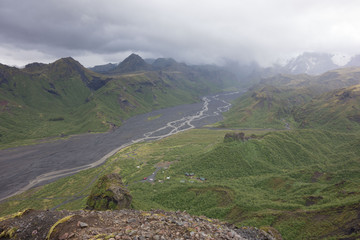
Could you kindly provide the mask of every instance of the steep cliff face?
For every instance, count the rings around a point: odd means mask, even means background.
[[[184,212],[167,212],[159,210],[146,212],[131,210],[109,211],[41,211],[29,210],[14,216],[0,222],[0,239],[11,239],[78,239],[207,239],[270,240],[282,239],[275,229],[269,227],[266,232],[257,228],[247,227],[237,228],[233,226],[214,219],[210,219],[203,217],[192,216]]]

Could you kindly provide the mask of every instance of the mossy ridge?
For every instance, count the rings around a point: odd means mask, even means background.
[[[51,235],[53,234],[56,229],[56,227],[60,224],[70,220],[74,215],[71,215],[64,217],[56,222],[53,226],[52,225],[46,237],[46,240],[50,240],[51,239]]]
[[[9,228],[11,229],[3,230],[0,234],[0,239],[5,238],[11,239],[15,236],[17,229],[18,228]]]

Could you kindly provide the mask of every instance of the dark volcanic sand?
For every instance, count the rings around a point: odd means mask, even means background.
[[[188,116],[193,116],[200,112],[204,106],[204,102],[199,103],[183,105],[165,109],[157,110],[150,113],[139,115],[131,118],[113,132],[97,134],[86,134],[76,135],[69,138],[36,145],[0,150],[0,164],[1,168],[0,181],[0,201],[8,197],[29,185],[30,181],[34,180],[39,176],[50,172],[69,169],[77,167],[82,168],[87,165],[97,161],[113,150],[120,147],[121,145],[131,143],[132,141],[144,138],[145,133],[151,132],[163,127],[170,122]],[[240,96],[242,92],[230,95],[219,95],[219,98],[209,97],[208,111],[204,111],[202,117],[195,118],[191,123],[196,128],[222,120],[221,114],[215,114],[220,112],[218,108],[227,105],[220,100],[230,101]],[[151,136],[157,136],[169,133],[173,129],[167,128],[156,133]],[[40,182],[34,185],[42,185],[56,179],[56,177],[52,179]],[[148,120],[149,117],[160,115],[162,116],[153,120]],[[189,125],[185,124],[181,129],[189,128]],[[178,127],[179,123],[174,124]]]

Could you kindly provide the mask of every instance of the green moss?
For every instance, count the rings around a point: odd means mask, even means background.
[[[0,221],[3,221],[7,219],[20,217],[24,214],[30,211],[32,209],[25,209],[25,210],[18,212],[15,213],[7,216],[1,217],[0,216]]]
[[[57,226],[62,223],[63,223],[71,219],[74,215],[71,215],[67,216],[57,221],[50,229],[46,237],[47,240],[49,240],[51,238],[51,234],[55,231],[56,226]]]
[[[129,193],[123,184],[121,178],[118,174],[114,174],[105,175],[100,178],[92,189],[87,202],[87,208],[91,209],[100,210],[113,210],[117,209],[126,208],[130,205],[131,201],[131,197]],[[115,193],[110,189],[116,189],[120,191],[123,196],[115,196]],[[117,197],[122,197],[124,198],[121,202],[117,203]]]
[[[163,115],[161,114],[153,116],[147,118],[147,120],[151,121],[159,118]]]
[[[12,239],[14,236],[15,238],[15,236],[17,229],[18,228],[11,228],[7,230],[4,230],[4,231],[0,233],[0,238],[8,238]]]

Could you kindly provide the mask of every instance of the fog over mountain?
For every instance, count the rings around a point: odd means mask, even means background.
[[[16,1],[4,0],[0,2],[0,62],[9,65],[23,66],[30,62],[51,62],[62,57],[71,56],[88,67],[110,63],[118,63],[132,53],[136,53],[145,58],[173,58],[177,61],[189,64],[223,64],[230,60],[244,64],[251,64],[255,62],[262,66],[268,66],[297,56],[305,52],[320,52],[335,54],[355,55],[360,47],[360,35],[357,24],[360,19],[360,4],[354,0],[345,1],[325,0],[312,1],[308,0],[275,0],[271,1],[261,0],[228,1],[208,0],[192,1],[188,0],[120,1],[113,0],[95,1],[80,0],[76,1],[20,0]]]

